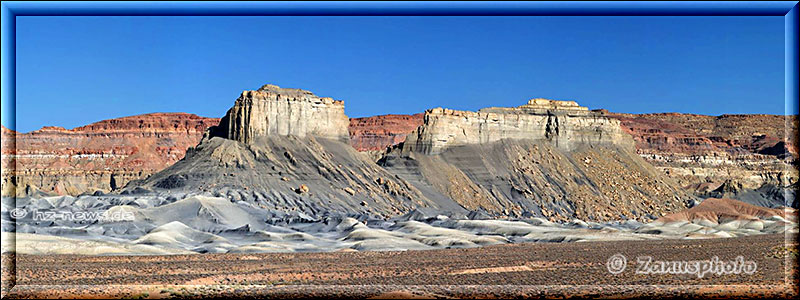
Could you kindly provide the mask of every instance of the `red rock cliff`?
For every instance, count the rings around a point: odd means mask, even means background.
[[[18,133],[3,127],[2,167],[3,195],[24,195],[39,191],[55,194],[78,194],[97,190],[108,191],[125,185],[128,181],[145,177],[170,165],[182,158],[187,148],[196,145],[208,127],[218,124],[219,119],[202,117],[184,113],[155,113],[107,120],[69,130],[59,127],[47,127],[27,133]]]
[[[419,113],[412,115],[403,115],[393,114],[350,119],[349,133],[351,145],[359,151],[379,151],[396,144],[403,142],[408,134],[422,124],[424,113]]]
[[[658,167],[689,188],[697,189],[701,193],[720,186],[725,180],[732,180],[741,184],[746,188],[757,188],[766,183],[784,186],[796,182],[798,176],[796,166],[797,154],[797,116],[766,115],[760,114],[708,116],[704,115],[672,113],[636,114],[607,113],[613,117],[619,119],[624,130],[633,136],[638,153],[652,164]]]

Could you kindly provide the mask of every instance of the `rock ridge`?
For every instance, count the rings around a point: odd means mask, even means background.
[[[218,123],[220,119],[203,117],[186,113],[153,113],[105,120],[72,129],[50,126],[27,133],[19,133],[3,127],[2,168],[2,196],[27,196],[39,193],[75,195],[98,190],[108,192],[122,187],[131,180],[143,178],[166,167],[183,158],[186,149],[197,144],[207,128]]]
[[[561,149],[566,150],[574,149],[577,145],[614,145],[633,149],[633,140],[620,128],[618,120],[605,116],[602,112],[590,111],[573,101],[562,101],[537,98],[530,100],[527,104],[513,108],[495,107],[484,108],[476,112],[437,108],[426,110],[422,125],[409,134],[403,146],[404,153],[417,152],[427,154],[438,154],[450,147],[463,145],[492,143],[504,139],[546,140]]]

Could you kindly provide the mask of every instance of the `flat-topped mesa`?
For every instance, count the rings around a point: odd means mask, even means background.
[[[403,153],[415,152],[432,155],[440,153],[449,147],[473,144],[484,144],[499,141],[503,139],[524,139],[549,141],[561,149],[570,150],[580,145],[613,145],[633,149],[633,139],[621,129],[619,120],[607,117],[601,112],[588,110],[588,108],[579,106],[575,101],[561,101],[536,98],[531,100],[525,105],[513,108],[501,107],[492,107],[481,109],[477,112],[437,108],[426,111],[423,124],[408,136],[403,146]]]
[[[573,108],[581,110],[589,110],[585,107],[580,107],[576,101],[553,100],[542,98],[534,98],[529,100],[527,104],[519,107],[552,107],[566,109],[571,109]]]
[[[300,89],[282,88],[276,85],[268,84],[255,91],[244,91],[232,107],[221,120],[219,126],[211,131],[212,135],[234,140],[244,143],[252,143],[257,137],[276,136],[293,136],[304,137],[309,135],[346,141],[350,138],[348,132],[349,119],[344,113],[344,102],[327,97],[319,97],[309,91]]]
[[[579,106],[576,101],[571,101],[553,100],[541,98],[534,98],[529,100],[527,104],[512,108],[504,107],[491,107],[480,109],[479,112],[494,113],[516,113],[539,114],[557,114],[580,115],[594,114],[586,107]]]

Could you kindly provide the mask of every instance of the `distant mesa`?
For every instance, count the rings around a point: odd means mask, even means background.
[[[108,192],[121,188],[131,180],[144,178],[173,164],[184,156],[186,149],[197,144],[208,127],[218,124],[219,119],[202,117],[186,113],[152,113],[105,120],[72,129],[48,126],[28,133],[20,133],[3,127],[2,150],[2,196],[20,196],[18,197],[54,194],[63,195],[76,195],[98,191]]]
[[[536,113],[544,113],[545,111],[562,112],[567,112],[588,111],[587,107],[579,106],[576,101],[566,100],[554,100],[542,98],[534,98],[529,100],[527,104],[519,106],[515,108],[485,108],[481,110],[486,112],[493,111],[511,110],[526,111]]]
[[[578,106],[577,102],[573,101],[554,100],[542,98],[534,98],[529,100],[526,106],[537,107],[543,107],[547,106],[564,108],[573,107],[580,110],[587,110],[587,108]]]

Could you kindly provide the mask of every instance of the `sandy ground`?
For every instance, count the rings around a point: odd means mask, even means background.
[[[3,255],[4,263],[16,261],[16,285],[10,291],[4,287],[4,297],[20,298],[74,297],[155,298],[194,298],[203,296],[288,298],[300,296],[405,298],[410,297],[448,298],[468,297],[472,298],[594,296],[630,297],[639,296],[763,296],[788,297],[798,295],[796,277],[797,242],[786,243],[785,235],[759,235],[734,238],[681,240],[506,244],[476,248],[415,251],[217,254],[148,256]],[[740,255],[758,265],[754,274],[707,275],[702,278],[686,274],[636,274],[637,257],[649,256],[658,261],[708,260],[715,256],[724,261],[733,260]],[[627,257],[628,267],[619,274],[611,274],[606,267],[609,258],[618,253]],[[15,280],[11,269],[3,268],[3,286],[7,287]]]

